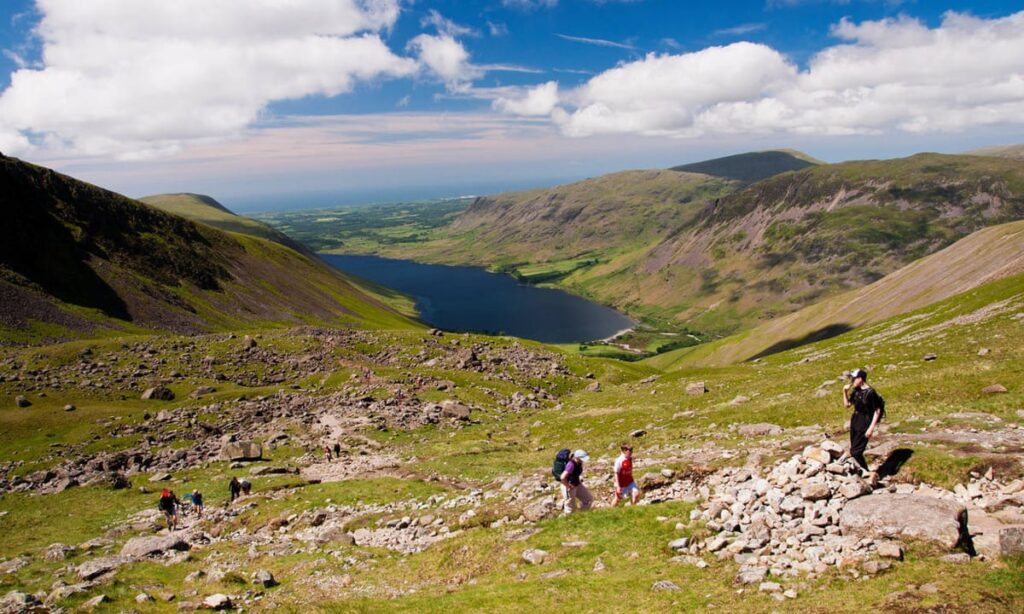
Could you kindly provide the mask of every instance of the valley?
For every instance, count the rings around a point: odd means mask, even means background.
[[[1015,200],[985,201],[985,224],[944,213],[928,223],[937,245],[977,226],[976,231],[875,281],[718,340],[691,336],[684,347],[650,323],[631,334],[646,345],[648,356],[602,344],[547,344],[511,337],[432,330],[411,319],[410,299],[365,280],[337,273],[308,252],[435,247],[448,240],[446,221],[474,211],[464,201],[366,207],[333,248],[328,230],[346,212],[301,212],[268,217],[321,238],[297,249],[203,197],[172,198],[182,219],[58,175],[41,175],[8,159],[15,177],[47,177],[19,185],[77,228],[83,200],[133,213],[137,224],[171,223],[206,240],[169,245],[170,255],[228,264],[200,309],[194,328],[176,329],[131,307],[126,314],[80,310],[83,297],[58,291],[40,271],[10,256],[4,261],[9,287],[61,310],[88,314],[96,329],[43,327],[49,321],[6,320],[0,373],[0,607],[11,612],[63,609],[166,611],[228,608],[255,611],[512,611],[571,608],[581,586],[600,604],[629,593],[635,607],[652,610],[833,611],[947,608],[954,611],[1015,611],[1024,606],[1024,562],[1016,548],[1024,531],[1024,355],[1024,278],[1021,222],[997,223]],[[867,450],[882,479],[874,485],[841,462],[849,417],[841,402],[842,372],[863,365],[888,402],[886,417]],[[197,268],[156,275],[133,242],[147,235],[138,225],[118,236],[94,231],[70,253],[105,276],[104,262],[145,274],[142,290],[160,298],[164,288],[192,288]],[[556,451],[566,446],[591,452],[584,479],[596,496],[595,510],[564,516],[549,466]],[[746,219],[776,201],[742,194],[768,194],[794,181],[784,175],[685,209],[693,220]],[[611,464],[623,440],[635,445],[642,505],[611,508]],[[229,297],[249,276],[290,315],[240,321]],[[204,493],[205,513],[183,515],[179,529],[169,532],[155,502],[162,489]],[[349,302],[314,317],[303,302],[325,290]],[[205,253],[217,244],[244,246],[247,262]],[[566,266],[565,280],[601,267],[586,257]],[[520,266],[527,276],[561,273],[551,261]],[[248,481],[252,491],[233,501],[227,489],[232,476]],[[680,235],[660,229],[645,239],[665,248]],[[265,254],[289,258],[287,279],[266,274],[278,265]],[[61,198],[48,201],[43,185],[60,185]],[[398,233],[416,241],[387,242]],[[783,240],[800,241],[806,229]]]

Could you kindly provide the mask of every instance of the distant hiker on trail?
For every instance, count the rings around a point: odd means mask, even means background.
[[[251,492],[252,485],[247,479],[241,479],[240,484],[242,494],[248,496]]]
[[[336,442],[334,443],[333,449],[335,457],[336,458],[340,458],[341,454],[341,448],[340,443]]]
[[[844,407],[853,407],[850,425],[850,455],[861,468],[863,473],[874,476],[870,471],[864,454],[870,439],[874,434],[878,424],[884,412],[884,399],[871,387],[866,382],[868,375],[864,369],[858,368],[849,373],[853,381],[843,386]]]
[[[589,510],[593,501],[592,495],[582,482],[582,474],[585,461],[589,460],[589,455],[583,450],[577,450],[574,454],[567,449],[563,449],[557,454],[552,472],[561,484],[563,497],[563,511],[568,514],[576,510],[578,498],[581,511]]]
[[[202,493],[197,489],[192,492],[190,496],[193,506],[197,513],[197,517],[202,518],[204,506]]]
[[[614,494],[613,507],[618,505],[621,500],[628,497],[633,505],[636,505],[640,499],[641,493],[633,477],[632,469],[633,465],[632,457],[633,449],[629,444],[623,443],[620,447],[621,453],[614,463],[614,469],[615,489]]]
[[[332,452],[330,446],[326,445],[325,444],[324,449],[325,457],[328,462],[332,460]]]
[[[230,502],[232,502],[239,497],[241,490],[241,485],[237,477],[232,477],[229,486]]]
[[[159,501],[158,507],[166,518],[169,531],[174,531],[177,525],[178,505],[178,500],[176,496],[172,491],[165,488],[162,492]]]

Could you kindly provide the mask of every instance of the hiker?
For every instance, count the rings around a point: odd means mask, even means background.
[[[850,455],[859,466],[865,475],[873,475],[864,456],[864,452],[875,431],[884,411],[884,402],[879,394],[871,387],[866,382],[868,375],[865,369],[857,368],[850,372],[851,382],[843,386],[844,406],[848,408],[853,407],[853,412],[850,423]]]
[[[632,457],[633,449],[631,445],[624,443],[620,446],[621,453],[614,463],[614,469],[615,489],[614,494],[613,507],[617,506],[621,500],[628,497],[633,505],[637,504],[641,496],[641,492],[634,479],[632,471],[633,465]]]
[[[240,496],[241,489],[241,485],[237,477],[232,477],[229,486],[230,502],[232,502]]]
[[[325,457],[328,462],[332,460],[332,455],[331,448],[325,444],[324,449]]]
[[[177,507],[178,501],[176,496],[171,490],[164,488],[159,499],[158,507],[166,518],[169,532],[175,530],[177,523]]]
[[[335,457],[336,458],[340,458],[341,452],[341,448],[340,443],[336,442],[334,443],[333,449]]]
[[[581,448],[570,455],[563,454],[569,450],[562,450],[556,458],[556,469],[560,462],[559,458],[568,456],[563,469],[559,476],[564,499],[563,504],[563,510],[566,514],[574,512],[577,506],[577,498],[579,502],[579,506],[582,511],[590,510],[593,500],[592,495],[582,482],[582,474],[585,461],[589,460],[589,455]]]
[[[247,497],[251,492],[252,485],[247,479],[242,479],[240,482],[241,493]]]
[[[198,519],[202,517],[204,506],[202,493],[197,489],[192,492],[190,496],[193,506],[196,511]]]

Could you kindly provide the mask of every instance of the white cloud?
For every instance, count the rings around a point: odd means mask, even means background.
[[[470,63],[470,54],[460,42],[448,34],[435,35],[421,34],[410,41],[409,47],[417,52],[420,61],[423,65],[442,79],[450,89],[457,90],[465,88],[468,82],[482,75],[483,71]]]
[[[876,134],[898,131],[913,133],[955,131],[983,125],[1024,125],[1024,12],[997,19],[983,19],[950,11],[939,27],[931,28],[910,17],[855,23],[845,20],[835,26],[832,33],[845,42],[820,51],[802,71],[776,51],[765,45],[744,42],[677,55],[652,55],[605,71],[574,90],[558,91],[559,99],[549,115],[570,136],[623,133],[685,137],[776,132],[825,135]],[[508,112],[537,109],[521,96],[494,105]]]
[[[36,0],[42,19],[36,31],[43,43],[43,68],[23,68],[12,74],[10,86],[0,95],[0,149],[13,153],[28,151],[26,136],[37,146],[92,155],[114,155],[125,159],[171,153],[187,145],[236,136],[255,121],[269,102],[313,95],[336,95],[350,90],[357,80],[411,75],[418,69],[415,61],[395,55],[381,39],[379,32],[389,29],[399,16],[399,0],[294,0],[284,3],[273,0],[176,0],[172,2]]]
[[[529,89],[522,96],[515,98],[500,97],[493,101],[494,108],[505,113],[524,116],[543,116],[551,114],[559,103],[558,84],[554,81],[550,81],[544,84]]]
[[[634,50],[637,48],[634,45],[612,41],[604,39],[567,35],[562,34],[556,34],[556,36],[568,41],[599,46],[618,48],[630,50]]]

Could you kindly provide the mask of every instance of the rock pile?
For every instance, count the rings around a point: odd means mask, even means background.
[[[740,468],[727,469],[709,478],[707,501],[691,513],[691,520],[703,520],[715,534],[704,541],[675,540],[669,546],[681,556],[675,558],[684,563],[695,561],[698,553],[714,553],[719,559],[732,558],[741,566],[735,581],[740,584],[760,584],[770,575],[778,578],[801,575],[816,576],[835,566],[858,568],[867,573],[876,573],[891,563],[874,559],[879,556],[900,557],[899,547],[860,532],[844,531],[842,521],[846,503],[872,493],[872,489],[850,462],[837,462],[844,449],[839,444],[826,440],[775,466],[762,476],[758,469]]]

